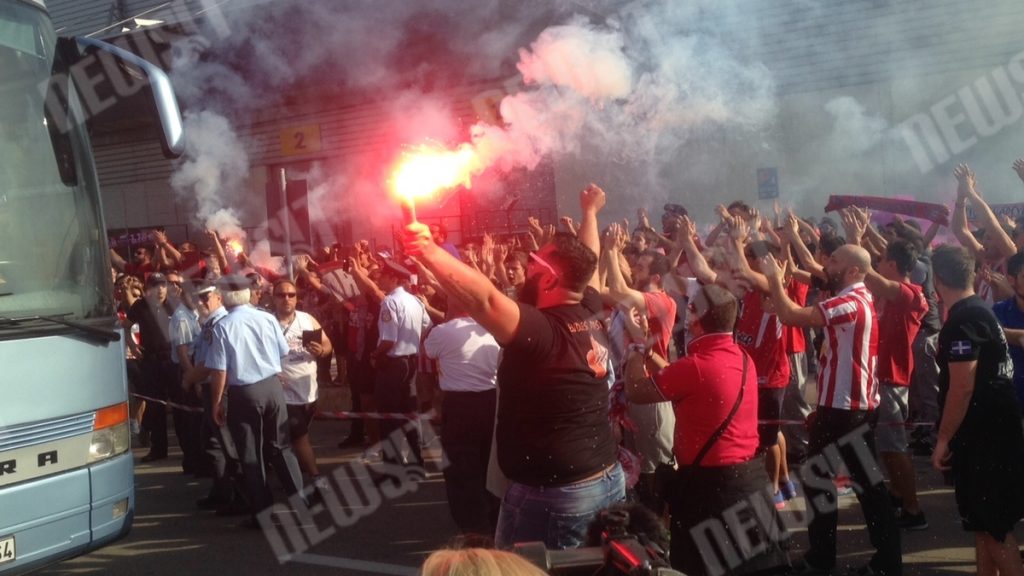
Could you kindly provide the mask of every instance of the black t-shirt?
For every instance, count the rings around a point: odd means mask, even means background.
[[[564,485],[589,477],[613,464],[616,459],[616,450],[608,417],[608,342],[600,316],[602,309],[600,296],[588,288],[580,304],[557,306],[542,310],[520,303],[520,320],[516,336],[504,349],[498,376],[500,391],[497,419],[497,438],[498,460],[504,474],[513,481],[532,486]]]
[[[144,356],[155,354],[170,354],[169,327],[169,320],[173,310],[167,301],[160,305],[152,306],[144,297],[138,299],[130,308],[127,313],[127,318],[131,323],[139,325],[139,333]]]
[[[954,304],[950,309],[948,317],[939,334],[937,358],[940,371],[939,378],[939,394],[940,408],[944,408],[950,384],[949,364],[957,362],[978,360],[974,390],[966,416],[956,436],[967,441],[975,434],[985,430],[994,431],[1000,423],[1007,421],[1019,428],[1020,424],[1020,412],[1013,383],[1013,367],[1004,333],[993,313],[977,295],[973,295]]]

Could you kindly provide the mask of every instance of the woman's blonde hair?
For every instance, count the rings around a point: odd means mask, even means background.
[[[522,557],[510,552],[481,548],[465,548],[463,549],[444,549],[433,552],[425,561],[421,572],[422,576],[548,576],[545,572]]]

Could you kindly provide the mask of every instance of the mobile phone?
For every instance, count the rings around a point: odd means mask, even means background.
[[[309,345],[309,344],[314,342],[319,343],[322,341],[322,329],[315,329],[313,330],[304,330],[302,333],[302,342],[303,346]]]

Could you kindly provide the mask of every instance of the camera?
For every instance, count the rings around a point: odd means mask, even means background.
[[[634,534],[630,532],[630,507],[614,507],[600,513],[596,524],[603,527],[600,533],[601,545],[567,550],[547,550],[543,542],[515,543],[513,551],[553,576],[601,575],[614,576],[684,576],[681,572],[671,569],[663,543],[656,542],[645,533]]]

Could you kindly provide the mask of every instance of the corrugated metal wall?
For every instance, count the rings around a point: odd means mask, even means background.
[[[789,100],[804,103],[833,97],[844,92],[880,94],[881,112],[893,124],[906,117],[890,117],[888,112],[924,109],[946,93],[933,92],[926,76],[954,78],[957,71],[977,71],[1003,64],[1024,47],[1019,36],[1024,27],[1024,2],[947,0],[850,0],[835,2],[741,0],[732,16],[724,16],[714,25],[749,57],[762,61],[774,75],[784,109]],[[168,196],[171,163],[161,158],[157,143],[119,134],[117,140],[97,141],[97,155],[111,226],[143,226],[166,222],[172,215],[178,224],[188,220],[188,207],[177,201],[169,203],[155,199],[161,194]],[[306,124],[319,124],[324,148],[315,157],[357,155],[380,146],[379,126],[385,115],[383,105],[370,104],[324,111],[280,112],[254,119],[240,131],[254,167],[307,159],[282,155],[279,137],[281,128]],[[112,0],[50,0],[51,9],[83,30],[99,25]],[[471,123],[474,113],[470,101],[487,86],[452,91],[457,114]],[[904,100],[885,103],[894,86]],[[560,200],[573,199],[574,193],[559,190]],[[922,86],[922,94],[913,95],[907,86]],[[130,1],[133,11],[151,3]]]

